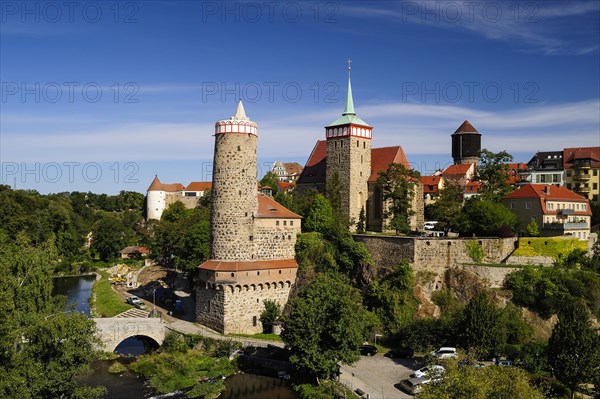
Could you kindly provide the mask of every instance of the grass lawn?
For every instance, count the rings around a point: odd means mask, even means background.
[[[519,239],[519,247],[513,254],[513,256],[547,256],[557,259],[559,254],[565,255],[575,249],[579,249],[587,251],[587,242],[576,239],[578,238],[569,239],[545,237],[527,237]]]
[[[273,334],[258,333],[256,334],[251,335],[243,334],[230,334],[228,335],[239,337],[245,337],[255,339],[271,341],[275,341],[282,342],[282,340],[280,336]]]
[[[91,305],[93,313],[96,317],[112,317],[132,308],[132,307],[123,301],[116,292],[112,290],[111,284],[108,280],[108,273],[104,272],[99,272],[102,278],[95,283],[92,289],[92,296]]]

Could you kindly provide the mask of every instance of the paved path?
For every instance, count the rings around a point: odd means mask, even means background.
[[[354,390],[359,389],[369,395],[370,399],[404,399],[413,397],[402,391],[397,387],[401,380],[407,378],[412,371],[422,367],[422,361],[415,359],[391,359],[380,354],[371,357],[365,356],[361,356],[361,360],[352,366],[344,365],[341,367],[340,382]]]

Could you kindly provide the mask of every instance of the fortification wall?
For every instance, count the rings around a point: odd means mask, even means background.
[[[201,282],[197,290],[196,313],[198,322],[224,334],[255,334],[263,331],[260,316],[264,309],[264,300],[273,300],[283,308],[287,302],[293,284],[295,280],[295,273],[297,269],[288,269],[283,272],[292,271],[289,279],[276,280],[277,274],[263,276],[255,279],[256,283],[230,281],[229,284],[222,284],[206,282]]]
[[[300,225],[301,221],[297,219],[256,218],[254,221],[254,242],[257,260],[288,259],[293,259],[295,255],[295,247],[297,236],[301,229]]]

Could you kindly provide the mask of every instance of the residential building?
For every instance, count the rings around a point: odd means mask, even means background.
[[[600,147],[585,147],[581,148],[564,148],[563,155],[565,174],[565,183],[566,187],[595,202],[600,201]]]
[[[186,187],[179,183],[170,184],[162,183],[156,175],[147,191],[146,214],[147,220],[160,220],[163,212],[170,205],[178,201],[183,203],[189,210],[197,207],[199,201],[212,186],[212,182],[192,182]]]
[[[552,151],[548,152],[537,152],[526,165],[527,165],[526,170],[518,170],[519,180],[516,185],[532,183],[535,184],[550,184],[562,186],[565,184],[565,174],[563,166],[563,151]]]
[[[445,179],[461,186],[465,187],[474,177],[476,169],[474,163],[465,163],[463,164],[458,164],[452,165],[445,169],[443,175]]]
[[[525,184],[503,198],[503,202],[520,220],[523,228],[533,220],[538,224],[539,231],[542,236],[556,236],[569,235],[584,240],[588,239],[590,234],[591,209],[588,199],[562,186],[535,184]]]
[[[423,187],[424,201],[424,205],[428,205],[434,203],[439,195],[439,193],[443,190],[444,186],[444,177],[441,175],[434,175],[430,176],[421,176],[420,180]]]
[[[298,163],[294,162],[290,163],[285,163],[281,161],[276,161],[273,165],[272,172],[278,175],[279,181],[286,182],[293,182],[297,180],[302,172],[303,167]]]

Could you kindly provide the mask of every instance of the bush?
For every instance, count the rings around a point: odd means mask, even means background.
[[[474,240],[466,242],[467,252],[470,258],[476,263],[481,263],[484,257],[484,254],[482,246],[479,242],[478,242]]]
[[[274,322],[278,320],[281,316],[281,309],[280,305],[276,302],[272,300],[264,300],[263,302],[265,308],[260,316],[260,320],[263,328],[263,332],[267,334],[272,332],[272,326]]]

